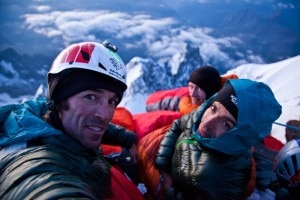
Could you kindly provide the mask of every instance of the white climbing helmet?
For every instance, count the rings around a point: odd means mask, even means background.
[[[49,81],[49,76],[60,73],[65,70],[74,68],[92,70],[108,76],[121,82],[127,89],[126,82],[126,69],[125,65],[122,60],[117,53],[117,47],[106,41],[102,44],[94,42],[86,42],[78,43],[71,45],[65,49],[57,56],[52,65],[49,71],[47,80]]]
[[[277,155],[275,160],[274,167],[276,173],[279,179],[286,181],[290,183],[290,185],[294,186],[300,183],[300,176],[299,172],[300,168],[300,139],[296,140],[295,138],[284,145],[281,149]]]

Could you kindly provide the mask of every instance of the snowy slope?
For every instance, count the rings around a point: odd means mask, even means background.
[[[147,60],[148,59],[143,59],[141,58],[135,57],[126,65],[127,69],[127,79],[126,81],[128,88],[122,99],[121,103],[118,105],[121,106],[126,107],[132,114],[141,113],[146,111],[145,106],[145,104],[147,96],[146,94],[142,94],[134,91],[135,81],[141,77],[143,73],[142,70],[144,64]],[[137,86],[142,88],[142,85]]]

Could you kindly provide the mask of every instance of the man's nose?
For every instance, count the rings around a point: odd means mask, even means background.
[[[195,89],[191,89],[191,96],[198,96],[196,94],[196,90]]]
[[[104,104],[102,104],[98,106],[96,110],[95,108],[95,112],[94,116],[102,119],[103,120],[110,120],[111,117],[111,113],[109,109],[108,105]]]
[[[202,122],[205,127],[210,130],[214,129],[214,128],[216,125],[216,120],[214,116],[209,116],[211,117],[207,117],[204,122]]]

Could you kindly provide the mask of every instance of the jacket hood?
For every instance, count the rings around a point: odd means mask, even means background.
[[[50,125],[42,119],[42,115],[46,113],[47,109],[46,102],[46,98],[38,98],[36,99],[29,100],[21,104],[17,104],[7,105],[0,108],[0,147],[2,147],[18,143],[23,143],[35,138],[42,137],[47,137],[53,135],[58,135],[63,133]]]
[[[253,146],[259,142],[265,137],[271,133],[272,125],[275,120],[281,115],[281,106],[277,101],[271,89],[265,83],[253,81],[246,79],[238,79],[236,80],[228,80],[225,84],[231,84],[235,91],[238,104],[238,117],[236,126],[219,137],[215,138],[202,138],[196,131],[201,118],[204,112],[212,103],[215,96],[211,98],[203,105],[202,109],[195,118],[193,130],[196,140],[203,146],[228,154],[238,154],[249,150]]]

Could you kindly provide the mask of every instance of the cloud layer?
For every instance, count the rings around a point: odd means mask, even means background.
[[[216,38],[209,35],[214,31],[208,28],[190,27],[182,24],[172,17],[156,18],[147,14],[130,14],[122,12],[114,12],[106,10],[78,10],[58,11],[52,10],[48,5],[42,5],[38,7],[34,7],[38,13],[23,15],[26,27],[31,30],[54,40],[62,40],[65,46],[71,43],[86,40],[95,41],[99,40],[96,35],[100,33],[110,35],[124,42],[124,46],[129,49],[139,47],[141,47],[146,50],[148,55],[162,62],[169,59],[173,56],[179,53],[184,53],[187,42],[199,47],[204,60],[216,59],[228,63],[228,67],[247,62],[242,60],[233,60],[224,52],[224,48],[235,48],[237,44],[243,43],[237,37],[230,37]],[[239,57],[247,59],[256,63],[262,63],[262,59],[252,54],[246,55],[240,52],[235,52]],[[135,41],[133,43],[126,41]]]

